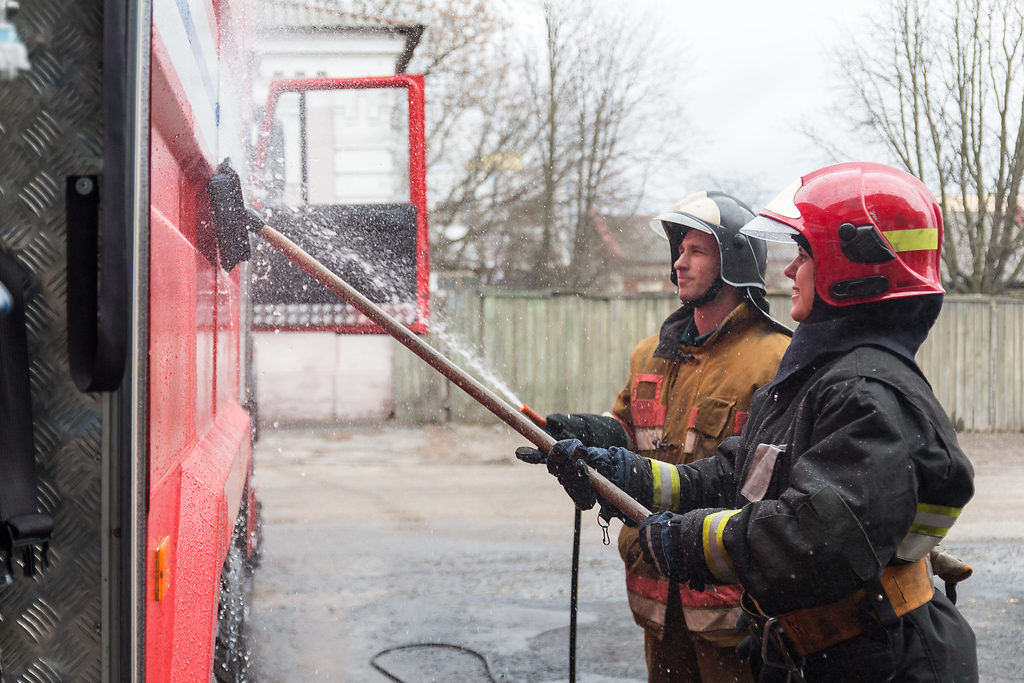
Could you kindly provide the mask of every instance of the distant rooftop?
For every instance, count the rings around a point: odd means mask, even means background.
[[[421,39],[425,26],[414,22],[355,13],[342,9],[339,2],[315,2],[299,0],[263,0],[259,3],[258,24],[260,32],[325,31],[357,31],[401,34],[405,36],[406,46],[396,65],[396,74],[404,72],[415,48]]]
[[[613,254],[630,263],[649,263],[664,264],[667,272],[669,265],[669,247],[667,239],[661,237],[650,228],[649,223],[653,216],[607,216],[602,218],[608,230],[608,236],[618,245],[619,253],[609,246],[607,237],[601,236]],[[602,230],[598,228],[599,235]]]

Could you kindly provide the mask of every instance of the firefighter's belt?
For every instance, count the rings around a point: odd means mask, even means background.
[[[866,629],[861,619],[861,605],[867,596],[865,590],[861,589],[848,597],[830,604],[795,610],[778,616],[776,620],[797,654],[803,656],[820,651],[863,633]],[[883,572],[881,583],[896,615],[901,616],[929,602],[934,595],[927,561],[923,558],[914,563],[887,567]]]

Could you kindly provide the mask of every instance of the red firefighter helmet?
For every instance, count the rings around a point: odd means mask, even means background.
[[[940,257],[942,242],[942,222],[940,208],[932,194],[919,179],[904,171],[881,164],[866,162],[848,162],[822,168],[803,177],[770,202],[757,217],[742,229],[743,233],[762,239],[788,241],[798,234],[809,243],[814,261],[815,290],[826,304],[842,306],[914,296],[945,293],[940,281]]]

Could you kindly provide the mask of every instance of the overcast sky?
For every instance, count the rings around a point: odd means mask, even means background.
[[[691,150],[686,183],[702,184],[714,179],[739,178],[738,186],[755,185],[761,190],[750,202],[765,201],[801,175],[833,161],[797,130],[804,121],[822,130],[831,130],[829,112],[839,101],[835,78],[835,61],[827,54],[837,43],[856,44],[863,36],[864,12],[882,12],[887,0],[863,0],[855,5],[817,0],[719,0],[715,2],[695,2],[688,0],[650,0],[651,9],[667,32],[683,42],[686,64],[675,70],[667,68],[666,78],[688,94],[688,117],[707,144]],[[850,142],[846,135],[842,146],[853,157],[883,161],[874,150]],[[652,187],[652,200],[670,203],[679,198]]]

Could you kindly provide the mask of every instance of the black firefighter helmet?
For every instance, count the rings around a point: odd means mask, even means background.
[[[713,235],[718,243],[721,266],[721,281],[745,291],[748,296],[761,310],[766,312],[764,276],[767,262],[767,248],[762,240],[752,239],[741,233],[740,229],[757,215],[745,204],[735,197],[719,191],[710,190],[692,194],[679,201],[668,210],[654,217],[650,223],[655,232],[668,239],[670,247],[670,266],[678,259],[680,245],[684,236],[689,230],[694,229]],[[670,275],[672,283],[677,285],[677,277],[673,267]]]

